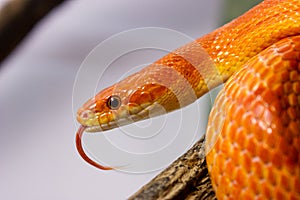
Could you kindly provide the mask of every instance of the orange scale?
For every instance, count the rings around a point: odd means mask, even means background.
[[[287,94],[288,94],[292,93],[293,87],[292,88],[292,83],[291,82],[287,82],[283,84],[284,93]]]
[[[168,89],[167,87],[159,85],[153,84],[149,84],[148,87],[147,87],[151,96],[152,101],[153,100],[158,98],[167,93]],[[146,88],[145,90],[147,90]]]
[[[233,146],[233,142],[235,142],[228,139],[227,138],[225,142],[224,140],[222,147],[221,147],[224,154],[228,156],[232,155],[233,153],[233,149],[234,151]]]
[[[290,176],[298,176],[299,178],[299,173],[297,172],[297,168],[294,167],[296,166],[292,166],[288,160],[286,164],[286,169],[285,169],[288,173]],[[299,163],[298,164],[299,166]]]
[[[232,162],[234,165],[235,166],[241,165],[239,164],[241,163],[239,155],[242,150],[238,147],[240,146],[234,145],[233,144],[232,151],[232,155],[229,155],[232,157],[230,157]]]
[[[210,136],[212,137],[216,137],[217,135],[217,134],[221,136],[224,136],[222,135],[221,134],[219,129],[218,131],[218,128],[223,126],[224,122],[224,120],[220,117],[215,117],[213,123],[212,122],[213,126],[211,127],[213,131],[211,131],[211,133],[215,133]]]
[[[246,134],[248,133],[244,132],[241,131],[236,137],[236,141],[235,141],[239,146],[240,149],[244,149],[248,147],[246,147],[247,136]]]
[[[260,159],[266,164],[269,162],[270,162],[270,156],[269,151],[265,146],[261,145],[257,147],[257,153]]]
[[[274,115],[270,110],[269,108],[265,108],[263,115],[261,119],[269,128],[273,122],[274,116]]]
[[[280,187],[286,191],[288,192],[291,191],[291,184],[290,180],[291,181],[289,177],[286,176],[288,175],[282,174],[280,177]],[[280,198],[278,199],[282,199],[284,198]]]
[[[255,200],[265,200],[265,198],[261,195],[257,195],[259,196],[255,196]]]
[[[236,173],[234,179],[239,188],[244,189],[246,188],[247,179],[247,175],[244,170],[245,169],[239,168],[238,168]]]
[[[273,169],[272,166],[273,165],[269,165],[267,168],[267,182],[274,187],[277,185],[278,185],[279,181],[278,178],[279,180],[278,175],[279,177],[278,172],[278,171]]]
[[[257,97],[251,93],[250,92],[245,96],[244,100],[243,105],[244,103],[243,107],[244,106],[246,110],[249,110],[252,102],[255,101],[255,100]]]
[[[280,97],[281,95],[282,97],[284,93],[284,89],[282,84],[276,84],[276,85],[272,87],[272,89],[276,95]]]
[[[221,138],[218,138],[213,147],[213,150],[217,153],[221,152],[220,151],[221,141],[220,142]]]
[[[255,179],[256,178],[249,177],[249,179],[248,190],[252,191],[252,192],[255,196],[255,198],[259,198],[257,197],[261,196],[261,188],[260,186]]]
[[[298,54],[295,50],[294,52],[292,49],[288,52],[285,52],[282,57],[283,59],[290,60],[296,60],[298,56]]]
[[[278,99],[274,99],[269,106],[269,110],[273,113],[274,116],[280,116],[282,111],[281,104],[281,103]]]
[[[270,90],[267,90],[261,94],[261,96],[265,104],[272,105],[272,104],[274,101],[275,99],[275,102],[277,98],[277,94]]]
[[[275,150],[271,159],[272,167],[273,165],[276,169],[281,170],[282,168],[283,162],[284,160],[282,155],[280,151],[282,150],[279,149],[278,151],[278,148],[276,152]]]
[[[284,134],[284,136],[283,136],[284,138],[280,138],[279,143],[279,149],[277,150],[281,151],[282,154],[285,154],[281,156],[288,155],[290,150],[290,145],[292,144],[293,140],[292,133],[291,135],[290,131],[286,131]]]
[[[283,62],[281,57],[279,56],[277,56],[278,60],[279,61],[273,64],[275,65],[271,65],[273,69],[274,72],[277,73],[282,71],[283,69],[283,63],[282,65]]]
[[[249,192],[248,190],[244,190],[241,195],[243,198],[243,200],[253,200],[255,196],[254,194]]]
[[[244,166],[245,171],[249,174],[251,173],[252,163],[252,157],[248,154],[250,153],[246,152],[241,156],[242,160],[242,166]]]
[[[219,167],[215,168],[218,170],[215,173],[219,175],[223,175],[226,170],[226,167],[227,159],[224,154],[220,154],[218,158],[218,159],[215,160],[215,165]]]
[[[281,79],[280,74],[270,74],[267,76],[262,76],[266,81],[267,85],[272,86],[281,82]]]
[[[286,71],[290,71],[292,69],[297,69],[298,63],[296,60],[282,60],[285,61],[281,64],[283,64],[283,68],[282,69]]]
[[[238,73],[240,74],[239,78],[239,82],[247,82],[249,77],[248,77],[249,75],[250,74],[245,71],[245,68],[241,69]]]
[[[292,146],[290,150],[288,157],[287,155],[286,164],[287,170],[289,173],[290,174],[295,174],[297,169],[297,167],[295,167],[300,165],[299,154],[295,148],[295,147]]]
[[[284,83],[285,81],[285,83],[289,83],[289,80],[290,76],[288,71],[287,70],[283,70],[285,71],[280,72],[281,77],[281,81]],[[284,63],[286,63],[285,61]]]
[[[279,56],[273,56],[269,58],[266,63],[266,66],[272,66],[272,69],[273,67],[275,72],[279,69],[274,66],[280,66],[280,64],[282,61],[281,57]]]
[[[291,81],[295,81],[299,80],[299,73],[295,70],[293,71],[291,71],[290,74],[290,79]]]
[[[225,161],[224,175],[225,174],[229,175],[229,177],[233,177],[239,167],[237,164],[237,162],[235,160],[237,156],[233,155],[231,156],[233,157],[231,157]]]
[[[297,70],[298,66],[298,62],[295,58],[295,60],[290,60],[288,69],[291,70],[291,69],[296,70]],[[297,53],[297,57],[299,53],[299,52],[294,52]],[[295,79],[298,80],[300,79]]]
[[[229,178],[225,176],[221,176],[220,179],[220,187],[218,187],[218,191],[220,188],[220,193],[223,194],[230,194],[231,190],[230,192],[230,187],[221,187],[224,186],[229,186],[230,184],[230,179],[227,179]]]
[[[278,189],[277,188],[275,195],[275,199],[278,199],[283,200],[284,199],[288,199],[287,195],[282,191]]]
[[[265,140],[264,140],[266,145],[271,149],[273,150],[275,149],[278,142],[277,143],[278,139],[278,136],[277,135],[270,133],[272,134],[266,134],[265,136]],[[272,130],[274,130],[273,128]]]
[[[263,86],[261,84],[261,80],[260,80],[253,78],[254,79],[249,79],[249,83],[247,83],[249,90],[251,90],[254,96],[256,97],[264,91],[264,88],[262,88]]]
[[[222,132],[222,134],[224,137],[228,137],[227,136],[226,134],[232,131],[233,132],[237,132],[238,127],[239,128],[236,121],[235,121],[228,119],[233,117],[231,115],[227,117],[224,121]]]
[[[299,200],[300,199],[300,195],[292,194],[291,193],[289,199],[292,200]]]
[[[257,121],[254,117],[253,119],[252,112],[251,114],[248,110],[242,117],[240,124],[241,124],[242,130],[243,128],[245,132],[246,131],[248,130],[248,132],[252,131],[253,128],[252,127],[256,125]]]
[[[296,94],[292,93],[288,95],[288,99],[289,105],[293,106],[297,106],[298,104],[298,102]]]
[[[232,96],[232,93],[238,89],[238,87],[236,83],[236,80],[233,79],[233,77],[230,77],[224,87],[224,89],[226,92],[228,96]]]
[[[261,103],[257,101],[252,105],[252,108],[254,117],[258,118],[258,119],[262,117],[262,116],[265,111],[265,106]]]
[[[300,82],[294,82],[292,86],[293,90],[293,92],[297,93],[295,94],[300,94]]]
[[[234,115],[233,114],[236,110],[238,105],[237,104],[235,101],[230,101],[230,99],[226,99],[226,103],[225,110],[226,110],[225,112],[227,116],[227,119],[230,115],[230,117]]]
[[[258,64],[257,67],[253,66],[254,70],[255,68],[256,73],[256,77],[260,79],[261,83],[262,82],[267,79],[268,76],[270,76],[270,70],[268,69],[268,65],[264,66],[266,67],[261,67],[262,63],[258,62],[256,63]],[[264,79],[261,78],[264,77]]]
[[[266,127],[265,123],[261,120],[260,120],[254,125],[253,125],[251,130],[254,137],[257,142],[257,143],[261,143],[264,142],[264,137],[267,130]]]
[[[260,181],[264,179],[263,168],[262,164],[259,160],[255,160],[252,165],[253,170],[253,174],[255,174],[255,177],[260,180]]]
[[[262,189],[262,193],[263,193],[265,199],[274,199],[272,191],[269,185],[265,182],[264,181],[261,185]]]
[[[297,175],[299,176],[294,178],[294,184],[293,182],[294,187],[293,188],[295,192],[296,190],[296,192],[299,196],[298,197],[300,198],[300,181],[299,174]]]
[[[296,149],[298,153],[299,151],[299,161],[300,159],[300,136],[299,136],[295,138],[294,137],[293,143],[293,145]]]
[[[254,140],[253,137],[252,139],[248,139],[248,141],[246,145],[246,149],[250,154],[253,158],[254,157],[257,155],[257,144]]]
[[[292,134],[293,139],[295,136],[299,136],[300,130],[300,122],[298,121],[291,121],[289,124],[288,129]]]
[[[216,109],[218,115],[226,116],[227,115],[226,111],[227,113],[227,107],[231,104],[232,100],[226,97],[225,96],[223,91],[220,92],[219,94],[220,98],[216,101],[218,101],[217,104],[217,108],[218,108],[220,109]],[[222,94],[221,97],[220,95],[220,94],[221,92]]]
[[[240,103],[243,102],[245,94],[242,94],[244,93],[240,90],[236,91],[233,95],[232,93],[233,96],[231,97],[235,99],[235,103],[238,105],[242,104]]]
[[[108,113],[103,113],[105,114],[101,114],[98,119],[99,123],[102,124],[107,124],[110,120]]]
[[[230,131],[226,133],[228,133],[227,136],[228,134],[228,139],[231,141],[235,141],[236,136],[240,134],[241,131],[242,133],[243,129],[240,127],[236,127],[236,129],[235,127],[236,131]]]
[[[281,115],[281,122],[283,126],[288,126],[289,122],[290,122],[290,118],[286,110],[283,110],[282,114]]]
[[[278,47],[277,46],[276,51],[279,53],[284,53],[292,49],[291,48],[289,45],[282,45]]]
[[[299,46],[300,42],[300,38],[297,37],[293,39],[293,42],[295,46],[294,45],[294,50],[299,51],[300,51],[300,44]]]

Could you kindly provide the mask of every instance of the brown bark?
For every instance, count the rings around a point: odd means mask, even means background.
[[[216,199],[215,194],[213,190],[208,172],[206,163],[204,150],[203,146],[204,140],[203,136],[191,149],[171,164],[168,168],[163,171],[128,199],[133,200],[137,200],[168,199],[192,199],[211,200]]]
[[[41,19],[54,8],[66,0],[45,0],[47,1],[41,0],[9,0],[0,10],[0,64],[12,51],[18,44],[34,26],[37,22]]]

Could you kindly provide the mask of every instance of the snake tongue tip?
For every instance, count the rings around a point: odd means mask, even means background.
[[[77,133],[76,134],[76,142],[75,140],[77,150],[79,154],[86,162],[95,167],[102,170],[111,170],[115,169],[113,167],[103,166],[97,163],[88,157],[88,156],[85,152],[83,148],[81,140],[82,140],[82,136],[86,128],[86,127],[81,125],[78,129]]]

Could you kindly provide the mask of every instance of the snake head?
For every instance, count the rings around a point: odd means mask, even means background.
[[[77,121],[83,126],[87,132],[95,132],[108,130],[125,125],[165,113],[171,106],[177,106],[176,103],[163,105],[166,98],[170,99],[172,95],[167,87],[153,83],[146,83],[135,87],[134,85],[118,83],[101,91],[96,95],[85,103],[77,112]]]

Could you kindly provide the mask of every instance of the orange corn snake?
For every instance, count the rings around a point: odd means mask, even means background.
[[[81,145],[81,137],[84,131],[90,132],[103,131],[148,118],[148,114],[150,110],[155,113],[158,105],[163,106],[167,112],[173,111],[191,103],[214,87],[226,81],[224,89],[218,96],[210,116],[206,135],[207,161],[209,171],[216,194],[218,199],[300,199],[300,2],[296,0],[266,0],[248,12],[220,28],[170,53],[142,70],[103,90],[84,104],[78,111],[77,118],[81,126],[77,133],[76,140],[77,148],[82,158],[95,167],[106,170],[114,168],[103,166],[93,161],[85,154]],[[216,67],[218,74],[199,55],[199,46],[204,49]],[[191,89],[196,98],[190,96]]]

